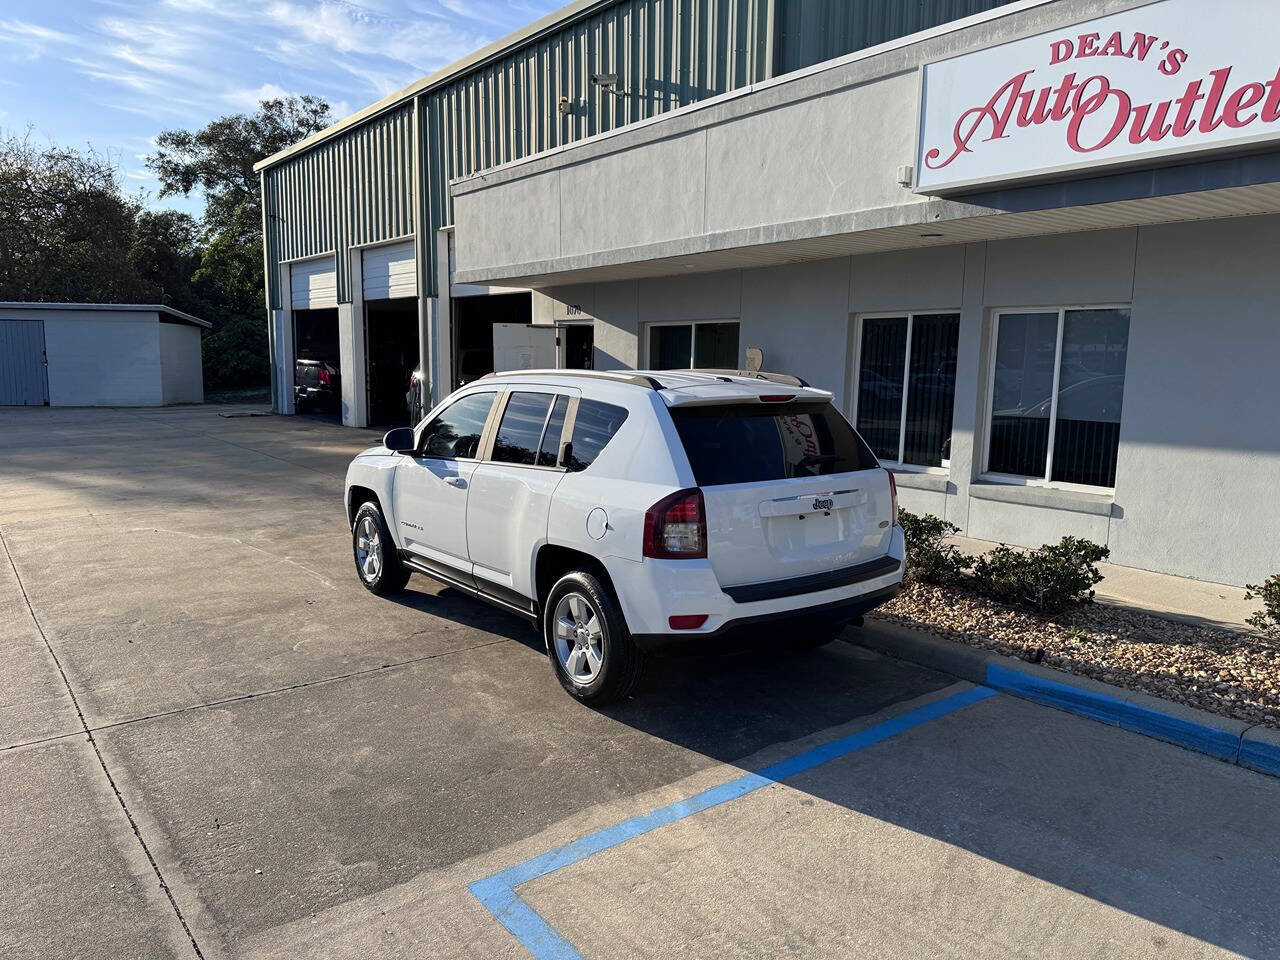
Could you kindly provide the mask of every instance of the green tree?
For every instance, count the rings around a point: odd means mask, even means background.
[[[214,334],[205,340],[204,358],[206,386],[257,386],[266,382],[269,373],[263,304],[263,260],[259,187],[253,164],[331,124],[329,105],[319,98],[306,96],[263,100],[255,113],[222,117],[195,131],[165,131],[157,137],[157,150],[146,162],[161,183],[161,197],[199,191],[206,201],[205,213],[201,222],[203,246],[202,258],[193,278],[198,291],[211,305],[205,316],[214,324]]]
[[[128,253],[128,261],[133,271],[154,293],[149,299],[201,316],[209,312],[210,306],[193,284],[193,278],[201,262],[200,230],[194,218],[185,213],[171,210],[152,211],[142,210],[136,216],[133,241]]]
[[[35,145],[29,132],[23,136],[9,135],[0,140],[0,300],[63,302],[121,302],[154,300],[158,291],[153,281],[140,275],[130,256],[138,235],[139,202],[122,194],[116,168],[109,160],[90,150]]]

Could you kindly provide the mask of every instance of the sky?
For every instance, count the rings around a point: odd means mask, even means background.
[[[0,131],[22,135],[30,126],[35,141],[82,148],[89,145],[114,160],[129,194],[146,193],[148,206],[178,208],[199,215],[201,198],[158,197],[159,187],[143,163],[159,131],[198,128],[216,117],[253,110],[259,99],[287,94],[313,94],[328,100],[337,119],[368,105],[563,5],[562,0],[143,0],[0,0]]]

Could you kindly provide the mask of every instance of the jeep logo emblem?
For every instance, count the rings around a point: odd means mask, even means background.
[[[830,511],[834,505],[834,500],[830,497],[815,497],[813,501],[813,510]]]

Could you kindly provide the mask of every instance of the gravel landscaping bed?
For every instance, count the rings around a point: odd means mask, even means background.
[[[922,628],[946,638],[1142,692],[1223,715],[1280,729],[1280,643],[1258,635],[1187,624],[1100,603],[1090,603],[1053,618],[1043,618],[957,590],[913,582],[896,598],[873,615],[906,626]]]

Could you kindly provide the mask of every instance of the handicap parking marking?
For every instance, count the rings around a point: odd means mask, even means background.
[[[846,736],[708,789],[687,798],[592,833],[470,884],[468,889],[537,960],[583,960],[577,950],[517,894],[516,888],[649,832],[749,794],[760,789],[890,739],[895,736],[997,695],[996,691],[986,687],[973,687],[930,703]]]

